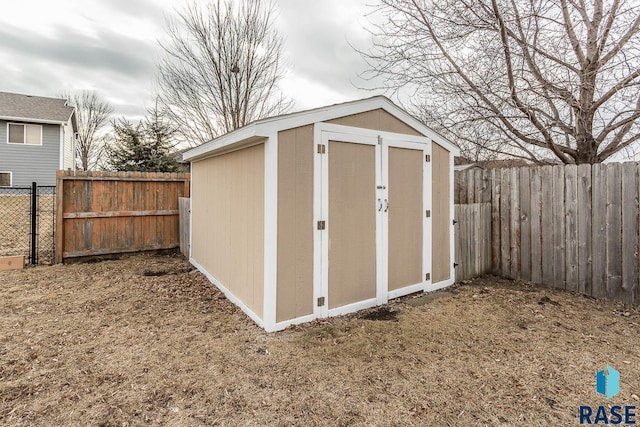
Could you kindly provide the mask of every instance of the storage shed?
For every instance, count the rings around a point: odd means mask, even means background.
[[[458,148],[385,98],[378,96],[371,98],[260,120],[185,152],[184,159],[191,162],[191,238],[190,261],[257,323],[268,331],[281,330],[290,325],[325,317],[343,314],[386,303],[389,299],[420,291],[433,291],[454,282],[453,164]]]

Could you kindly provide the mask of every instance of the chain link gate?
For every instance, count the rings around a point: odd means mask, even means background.
[[[55,198],[56,186],[38,186],[35,182],[29,187],[0,187],[0,257],[7,256],[24,255],[27,263],[32,265],[53,263],[55,250],[55,209],[56,203]]]

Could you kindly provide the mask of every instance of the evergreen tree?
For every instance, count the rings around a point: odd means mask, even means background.
[[[147,117],[135,125],[123,118],[112,122],[115,140],[109,150],[109,166],[118,171],[167,172],[181,172],[184,168],[178,163],[174,153],[173,139],[176,131],[166,122],[158,112],[157,107],[150,111]]]

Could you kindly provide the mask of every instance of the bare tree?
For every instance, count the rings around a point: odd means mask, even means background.
[[[68,102],[76,108],[76,116],[78,129],[75,144],[75,159],[78,159],[80,163],[78,167],[83,170],[88,170],[96,168],[99,164],[104,153],[104,137],[99,135],[99,131],[109,123],[110,117],[113,112],[113,106],[110,104],[94,91],[85,91],[87,90],[76,93],[62,95]]]
[[[161,45],[166,55],[159,63],[159,99],[165,116],[177,126],[182,140],[192,145],[208,141],[221,134],[239,128],[254,120],[285,112],[292,105],[278,89],[278,82],[283,78],[282,59],[282,39],[273,26],[274,10],[272,5],[263,6],[254,0],[224,1],[209,1],[205,10],[194,1],[182,11],[177,12],[177,19],[169,22],[169,42]]]
[[[373,26],[374,47],[363,54],[370,66],[368,78],[385,78],[385,87],[395,90],[408,86],[415,90],[416,107],[431,111],[442,126],[462,140],[471,140],[491,150],[540,162],[552,160],[576,164],[601,162],[622,150],[631,149],[640,136],[640,8],[636,0],[541,0],[381,0],[378,10],[383,16],[383,23]]]

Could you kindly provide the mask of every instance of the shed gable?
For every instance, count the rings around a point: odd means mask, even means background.
[[[328,120],[327,123],[336,124],[355,127],[382,131],[394,133],[405,134],[417,136],[423,136],[423,135],[402,121],[392,115],[383,109],[377,109],[337,118],[332,120]]]

